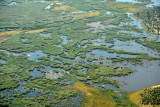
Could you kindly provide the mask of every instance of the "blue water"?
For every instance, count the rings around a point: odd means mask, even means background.
[[[160,0],[150,0],[154,3],[152,4],[146,5],[146,7],[151,7],[156,6],[160,6]]]
[[[60,38],[63,40],[61,44],[66,44],[71,41],[72,41],[74,40],[69,40],[68,41],[67,36],[63,35],[60,35]]]
[[[83,13],[87,13],[87,11],[75,11],[77,12],[72,12],[72,14]]]
[[[0,60],[1,63],[6,63],[6,61],[1,59]]]
[[[51,33],[39,33],[40,35],[46,37],[50,37],[51,35]]]
[[[18,3],[14,1],[10,3],[7,4],[10,5],[16,5]]]
[[[21,41],[25,41],[29,39],[26,38],[25,39],[21,39]]]
[[[123,2],[136,3],[140,3],[136,0],[116,0],[116,2]]]
[[[137,91],[142,89],[146,87],[156,85],[160,83],[160,77],[159,79],[160,73],[160,65],[159,67],[160,61],[158,60],[154,60],[150,61],[144,60],[143,59],[144,65],[136,65],[136,66],[128,64],[126,65],[122,63],[118,63],[119,66],[127,66],[137,70],[137,71],[127,76],[123,77],[112,77],[115,79],[119,81],[121,85],[120,88],[124,90],[133,91]],[[126,83],[128,84],[125,84]]]
[[[112,53],[108,53],[107,51],[96,49],[97,50],[93,50],[85,55],[87,56],[85,57],[90,58],[110,58],[123,57],[135,57],[138,55],[134,55],[122,54]]]
[[[36,69],[32,70],[34,71],[30,71],[30,73],[33,77],[37,76],[41,76],[42,75],[41,72]]]
[[[34,61],[39,62],[41,60],[38,60],[38,58],[43,56],[47,56],[47,54],[46,54],[41,51],[38,51],[34,52],[25,53],[28,57],[28,59],[32,60],[36,60]]]
[[[123,42],[125,41],[116,40],[114,43],[114,47],[113,45],[112,49],[119,50],[124,50],[130,52],[138,52],[139,53],[140,52],[145,53],[151,56],[159,57],[160,55],[160,53],[152,49],[146,47],[140,44],[135,42],[136,41],[131,41]]]
[[[51,4],[50,4],[45,7],[45,10],[47,10],[51,8],[53,4],[52,2]]]
[[[109,11],[107,11],[106,14],[111,14],[111,12]]]

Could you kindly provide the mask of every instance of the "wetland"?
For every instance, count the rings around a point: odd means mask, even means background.
[[[160,19],[160,0],[68,0],[61,0],[57,1],[53,0],[2,0],[0,3],[0,106],[8,107],[26,107],[30,106],[37,107],[116,107],[136,107],[146,105],[159,106],[158,99],[155,95],[159,90],[160,78],[160,32],[159,34],[160,26],[159,27]],[[139,98],[141,102],[134,101],[135,97]],[[147,95],[153,97],[148,98]],[[152,87],[149,89],[145,87]],[[149,93],[146,95],[143,93]]]

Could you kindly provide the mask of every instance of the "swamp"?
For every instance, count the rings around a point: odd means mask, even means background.
[[[156,107],[160,106],[160,54],[160,0],[0,0],[0,107],[140,107],[145,106]]]

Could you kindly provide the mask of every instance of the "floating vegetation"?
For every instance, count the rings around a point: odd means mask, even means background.
[[[105,106],[108,105],[106,106],[111,107],[115,106],[115,102],[113,101],[111,96],[106,94],[101,93],[100,90],[97,89],[93,87],[87,86],[81,83],[74,83],[73,88],[73,89],[78,90],[79,90],[84,93],[86,94],[87,100],[81,104],[83,105],[81,106],[92,106],[90,107],[94,106],[101,107],[101,106]],[[70,87],[64,87],[64,89],[70,88]],[[72,89],[72,86],[71,88]]]

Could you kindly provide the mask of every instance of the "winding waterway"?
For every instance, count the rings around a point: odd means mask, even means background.
[[[113,78],[119,81],[121,85],[120,87],[122,90],[133,91],[137,91],[149,86],[160,84],[160,80],[159,75],[160,77],[160,65],[159,67],[160,61],[158,60],[153,60],[151,61],[147,60],[143,60],[144,65],[134,65],[127,63],[117,63],[112,65],[115,65],[124,66],[132,68],[137,70],[137,71],[127,76],[123,77],[115,77]],[[117,40],[117,45],[112,48],[114,49],[118,49],[122,48],[128,51],[136,52],[141,51],[145,53],[147,53],[152,56],[156,56],[159,57],[160,55],[159,53],[154,50],[147,48],[143,46],[143,47],[133,41],[129,42],[133,45],[127,46],[119,46],[124,44],[125,43],[120,43]],[[133,21],[129,24],[134,25],[136,25],[139,29],[143,29],[144,28],[141,23],[140,20],[135,18],[130,15],[133,13],[127,13],[129,18],[130,17]],[[149,38],[157,38],[158,40],[156,41],[160,41],[158,37],[159,36],[147,33],[144,29],[143,34],[143,35],[148,37]],[[160,6],[160,1],[158,0],[152,0],[153,4],[147,5],[147,7]],[[133,1],[131,0],[120,0],[123,1]],[[131,47],[133,46],[134,48]],[[135,45],[136,44],[138,45]]]

